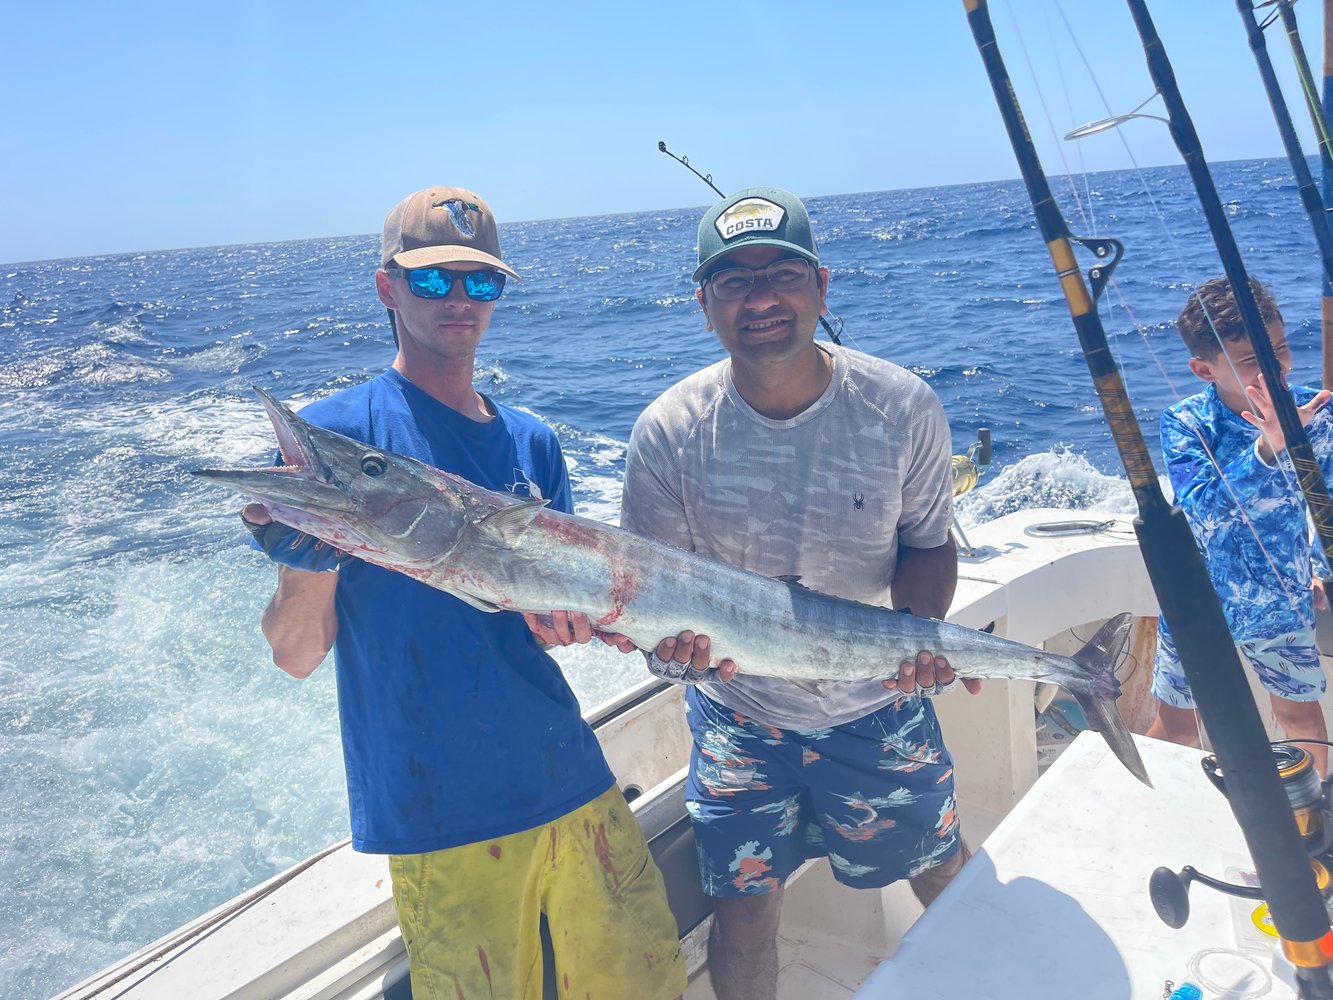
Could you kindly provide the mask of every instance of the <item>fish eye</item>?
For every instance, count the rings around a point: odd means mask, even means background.
[[[375,453],[368,453],[361,458],[361,469],[364,474],[373,477],[377,477],[381,476],[386,472],[388,467],[386,459],[382,455]]]

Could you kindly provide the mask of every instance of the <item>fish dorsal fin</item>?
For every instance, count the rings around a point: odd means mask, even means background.
[[[802,589],[809,590],[802,582],[802,577],[799,575],[782,575],[772,578],[779,582],[789,586],[798,587]]]
[[[518,503],[498,509],[482,518],[478,525],[497,531],[508,544],[518,543],[538,513],[548,505],[546,500],[533,500]]]
[[[446,592],[479,611],[490,613],[497,613],[503,609],[492,603],[455,590],[450,590]]]

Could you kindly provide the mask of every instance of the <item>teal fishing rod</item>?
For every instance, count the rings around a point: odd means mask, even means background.
[[[1256,16],[1253,0],[1236,0],[1282,142],[1298,185],[1298,192],[1305,211],[1310,220],[1319,249],[1326,283],[1333,282],[1333,228],[1330,228],[1323,199],[1308,165],[1266,46],[1265,31],[1277,15],[1271,14],[1261,22]],[[1293,42],[1293,52],[1299,52],[1298,67],[1305,62],[1298,35]],[[1306,101],[1317,118],[1322,118],[1322,111]],[[1288,31],[1289,37],[1296,28],[1293,17]],[[1305,73],[1308,78],[1309,68],[1305,63]],[[1286,17],[1292,17],[1287,8]]]
[[[705,183],[721,198],[727,197],[713,181],[711,174],[703,174],[690,163],[688,157],[671,152],[664,141],[658,140],[658,150],[684,166]],[[835,318],[834,323],[830,323],[825,316],[819,315],[819,322],[822,327],[833,343],[843,346],[839,335],[843,326],[842,319]]]
[[[1051,192],[999,49],[985,0],[963,0],[968,20],[1020,168],[1037,223],[1052,261],[1098,396],[1138,506],[1135,531],[1163,615],[1170,628],[1203,721],[1226,777],[1229,804],[1248,846],[1286,954],[1298,968],[1307,998],[1333,997],[1333,984],[1318,966],[1333,954],[1333,934],[1288,798],[1277,775],[1270,746],[1219,601],[1184,513],[1166,500],[1095,306],[1124,249],[1117,240],[1074,238]],[[1085,281],[1072,245],[1086,246],[1098,260]]]

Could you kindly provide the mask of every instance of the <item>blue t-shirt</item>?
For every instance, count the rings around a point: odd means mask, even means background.
[[[1183,509],[1203,555],[1235,640],[1269,640],[1313,627],[1312,558],[1306,507],[1290,458],[1285,451],[1271,467],[1259,459],[1254,448],[1260,432],[1222,402],[1211,383],[1201,392],[1180,401],[1164,411],[1160,425],[1162,447],[1177,504]],[[1326,478],[1333,469],[1333,420],[1326,405],[1305,428],[1313,450]],[[1317,392],[1304,386],[1291,388],[1298,406],[1307,403]]]
[[[581,806],[606,791],[615,782],[600,748],[556,662],[538,646],[519,613],[486,613],[404,575],[353,559],[341,568],[335,599],[339,627],[335,647],[338,694],[354,848],[371,853],[406,854],[439,850],[532,828]],[[472,421],[426,394],[393,369],[380,376],[305,407],[300,416],[314,424],[451,472],[489,489],[531,495],[534,484],[555,510],[573,511],[567,472],[555,434],[536,418],[487,400],[498,415],[485,424]]]

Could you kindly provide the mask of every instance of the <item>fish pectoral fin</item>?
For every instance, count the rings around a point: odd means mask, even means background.
[[[488,613],[495,613],[502,610],[499,606],[479,598],[453,590],[449,590],[446,592],[474,608],[480,611]]]
[[[531,525],[533,519],[548,505],[546,500],[533,500],[504,507],[485,516],[478,524],[497,531],[508,544],[516,544]]]
[[[808,590],[809,588],[802,583],[802,577],[799,575],[781,575],[773,578],[777,581],[784,584],[795,587]]]

